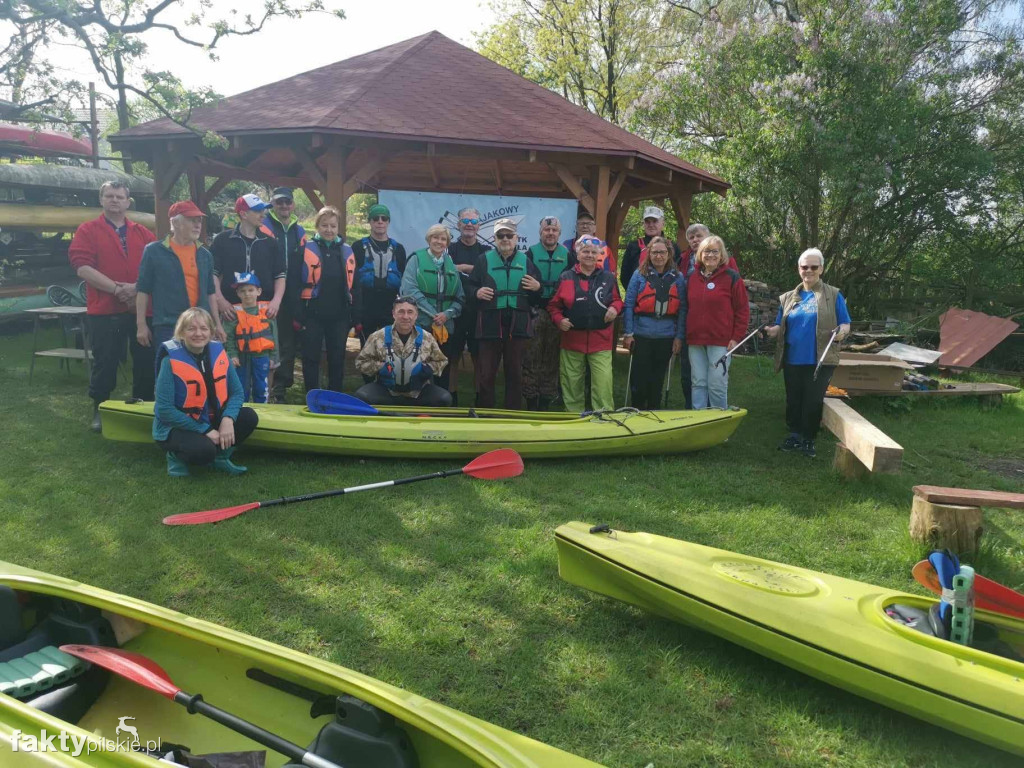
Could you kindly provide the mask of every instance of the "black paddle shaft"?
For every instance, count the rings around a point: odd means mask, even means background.
[[[455,469],[435,472],[411,477],[345,488],[319,492],[289,497],[285,497],[259,502],[260,508],[278,505],[312,500],[336,496],[361,491],[400,485],[433,479],[442,478],[463,474],[464,468]]]

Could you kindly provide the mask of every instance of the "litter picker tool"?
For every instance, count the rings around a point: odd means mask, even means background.
[[[252,502],[232,507],[173,515],[163,518],[164,525],[190,525],[220,522],[259,508],[307,501],[358,492],[465,474],[473,478],[491,480],[510,478],[520,475],[524,468],[522,458],[515,450],[505,448],[483,454],[461,468],[441,471],[405,478],[269,500]]]
[[[631,376],[633,364],[633,349],[631,345],[629,352],[629,362],[627,374],[625,398],[625,405],[629,406],[631,399],[631,389],[630,391]]]
[[[821,366],[833,343],[841,327],[837,326],[832,332],[828,342],[815,368],[812,380],[816,381],[818,377]]]
[[[120,649],[96,646],[71,644],[59,647],[63,652],[107,670],[127,680],[157,693],[172,701],[185,707],[189,714],[200,714],[270,749],[311,768],[342,768],[341,766],[254,724],[204,701],[201,695],[187,693],[179,688],[159,665],[147,657]]]
[[[745,337],[730,350],[721,356],[715,363],[716,366],[721,366],[723,376],[727,375],[727,371],[726,362],[727,358],[736,352],[749,340],[758,334],[767,326],[763,324],[757,328]]]
[[[664,392],[662,400],[662,408],[667,408],[670,386],[672,368],[675,361],[676,355],[673,355],[669,358],[664,385]]]

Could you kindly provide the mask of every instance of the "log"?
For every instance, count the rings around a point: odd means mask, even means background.
[[[983,532],[983,514],[979,507],[932,503],[918,496],[914,496],[909,526],[911,538],[934,549],[942,549],[947,548],[958,554],[976,552]]]
[[[824,404],[822,422],[870,472],[895,474],[899,472],[902,464],[903,448],[844,402],[836,398],[826,398]]]
[[[868,468],[840,441],[836,446],[833,462],[833,468],[837,470],[842,477],[846,479],[860,479],[866,477],[870,472]]]

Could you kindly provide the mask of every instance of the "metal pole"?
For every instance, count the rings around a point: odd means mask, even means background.
[[[89,102],[90,118],[89,123],[92,152],[91,160],[93,168],[99,168],[99,132],[98,117],[96,103],[96,91],[94,82],[89,82]]]

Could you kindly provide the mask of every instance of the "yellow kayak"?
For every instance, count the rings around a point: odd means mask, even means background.
[[[585,523],[575,522],[558,527],[556,535],[560,576],[571,583],[718,635],[829,683],[937,725],[1016,754],[1024,753],[1024,621],[978,610],[975,640],[985,633],[987,651],[942,640],[895,618],[928,611],[934,600],[792,566],[650,534],[593,529]]]
[[[111,768],[168,766],[131,750],[133,744],[168,749],[171,744],[186,745],[192,754],[266,751],[266,768],[280,768],[288,759],[151,691],[60,652],[60,645],[79,644],[116,647],[141,655],[161,666],[181,689],[202,694],[205,700],[346,768],[538,768],[545,766],[600,768],[595,764],[345,668],[235,631],[138,600],[0,561],[0,767],[5,768]]]

